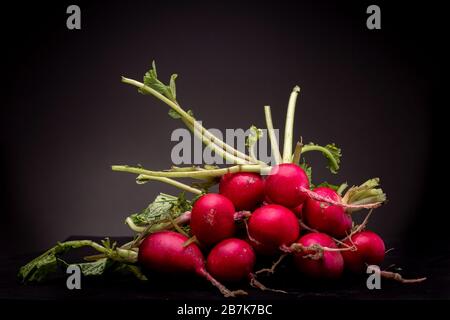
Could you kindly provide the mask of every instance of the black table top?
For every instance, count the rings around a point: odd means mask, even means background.
[[[58,300],[70,300],[105,301],[109,300],[174,301],[229,301],[233,300],[223,298],[219,292],[206,281],[195,276],[181,278],[173,276],[151,274],[147,283],[128,276],[82,277],[81,290],[68,290],[66,286],[66,275],[62,273],[58,276],[46,282],[39,284],[21,284],[16,277],[19,267],[38,255],[38,253],[30,255],[2,256],[0,266],[0,300],[8,301],[35,300],[39,301]],[[304,279],[289,268],[289,261],[281,265],[275,274],[269,277],[261,277],[260,281],[269,287],[286,290],[288,294],[261,291],[244,284],[237,286],[232,286],[231,289],[243,288],[250,294],[238,301],[274,301],[323,300],[423,300],[450,299],[450,255],[448,250],[438,255],[433,255],[422,261],[403,265],[402,275],[412,277],[428,276],[425,282],[417,284],[401,284],[393,281],[383,280],[381,286],[381,290],[369,290],[366,286],[366,278],[347,275],[341,280],[334,282],[320,282]],[[385,266],[396,263],[400,260],[399,253],[395,250],[386,256]],[[80,257],[87,253],[81,249],[73,254],[70,258],[80,261]],[[128,238],[116,238],[119,243],[126,242]],[[70,239],[87,239],[82,236],[70,237]],[[102,238],[86,237],[96,241]]]

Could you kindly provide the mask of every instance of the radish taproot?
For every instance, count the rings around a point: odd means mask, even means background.
[[[385,254],[385,245],[383,240],[373,231],[364,231],[353,234],[350,238],[345,240],[344,243],[350,246],[354,246],[357,250],[342,251],[342,255],[344,259],[345,268],[353,272],[358,273],[364,272],[368,265],[378,265],[383,262]]]
[[[235,223],[235,209],[233,203],[228,199],[222,195],[213,193],[202,195],[194,204],[191,213],[191,218],[190,223],[191,233],[203,244],[208,246],[217,243],[222,240],[233,236],[236,228]]]
[[[277,165],[272,168],[265,182],[265,195],[271,202],[277,204],[290,208],[294,208],[302,203],[306,200],[307,196],[302,190],[305,189],[309,189],[309,181],[307,175],[301,167],[295,164],[289,163],[286,163]]]
[[[232,173],[226,174],[221,178],[219,186],[219,193],[228,198],[234,205],[236,210],[253,210],[264,200],[264,181],[259,174],[246,172],[241,172],[237,173]]]
[[[192,243],[185,245],[188,238],[181,234],[171,231],[161,231],[149,235],[140,243],[138,254],[138,261],[144,268],[162,273],[188,273],[196,274],[205,278],[221,291],[220,292],[226,297],[233,297],[237,295],[243,295],[247,292],[241,290],[235,291],[231,291],[228,289],[205,270],[205,261],[202,253],[196,244]]]
[[[309,198],[303,203],[302,214],[304,221],[309,227],[321,232],[323,232],[337,238],[343,238],[349,233],[352,226],[352,219],[350,215],[346,213],[345,209],[342,206],[332,205],[328,203],[315,200],[311,198]],[[337,202],[341,202],[341,198],[337,192],[330,188],[326,187],[319,187],[313,190],[318,195],[328,198]]]
[[[298,239],[300,228],[298,220],[294,213],[290,210],[282,206],[275,204],[269,204],[259,208],[253,212],[248,221],[248,234],[250,243],[258,253],[265,255],[272,255],[277,253],[282,246],[288,246]]]
[[[300,238],[297,242],[299,244],[304,248],[313,247],[318,245],[324,249],[319,257],[314,257],[318,250],[304,250],[301,252],[294,255],[294,263],[298,270],[304,274],[312,278],[335,279],[339,278],[341,276],[344,269],[344,261],[340,251],[332,251],[326,250],[327,248],[332,249],[338,249],[333,239],[324,233],[308,233]]]

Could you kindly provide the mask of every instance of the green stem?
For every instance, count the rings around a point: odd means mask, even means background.
[[[260,173],[264,169],[270,169],[270,167],[263,167],[259,165],[238,165],[226,168],[213,169],[209,170],[193,171],[153,171],[147,170],[143,168],[138,167],[134,167],[123,165],[113,165],[111,170],[115,171],[132,173],[145,176],[145,178],[148,176],[153,178],[155,180],[160,177],[169,178],[186,178],[205,179],[213,177],[219,177],[223,175],[228,173],[247,172],[255,172]]]
[[[332,167],[337,168],[339,167],[339,164],[337,163],[335,158],[331,152],[326,148],[321,146],[315,145],[304,145],[302,148],[302,153],[305,153],[311,151],[319,151],[323,153],[332,163]]]
[[[339,187],[336,192],[337,192],[341,197],[343,192],[348,186],[348,184],[346,183],[342,183]]]
[[[204,143],[206,147],[208,147],[216,153],[222,158],[232,164],[249,164],[250,162],[238,157],[236,153],[232,153],[228,152],[220,147],[209,139],[202,132],[200,124],[197,122],[193,125],[185,119],[182,119],[183,122],[192,133]]]
[[[295,111],[297,98],[300,91],[300,87],[296,86],[292,90],[288,104],[285,127],[284,143],[283,154],[283,163],[292,163],[292,149],[294,122]]]
[[[268,131],[272,152],[274,156],[275,162],[275,164],[278,164],[282,162],[280,151],[277,140],[275,134],[272,119],[270,106],[264,106],[266,124]]]
[[[67,241],[60,244],[71,248],[77,248],[84,247],[88,246],[102,253],[106,254],[110,253],[108,249],[95,242],[91,240],[75,240],[71,241]]]
[[[256,143],[252,145],[249,149],[249,154],[251,158],[257,161],[258,161],[257,158],[255,151]]]
[[[185,121],[200,131],[209,141],[213,143],[226,152],[232,151],[235,156],[247,161],[253,163],[250,157],[227,144],[212,134],[202,126],[197,123],[197,126],[195,123],[195,119],[185,111],[176,103],[159,93],[155,90],[149,87],[138,81],[124,77],[122,77],[122,82],[128,84],[132,85],[138,88],[143,92],[150,94],[165,103],[180,115],[184,121]]]
[[[203,193],[202,191],[198,189],[177,181],[170,178],[165,177],[161,176],[155,176],[143,174],[141,174],[140,177],[141,180],[152,180],[166,183],[167,184],[171,185],[185,191],[199,195]]]
[[[127,217],[125,221],[125,222],[130,228],[131,229],[135,232],[140,233],[145,231],[146,230],[146,226],[140,226],[136,225],[130,217]]]
[[[293,161],[293,163],[299,165],[300,163],[301,154],[303,145],[299,140],[299,143],[298,141],[294,150]]]

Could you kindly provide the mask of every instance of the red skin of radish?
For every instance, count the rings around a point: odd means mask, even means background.
[[[302,211],[304,203],[301,204],[294,208],[292,210],[297,217],[301,219],[302,217]]]
[[[355,251],[342,251],[342,255],[344,259],[345,268],[353,272],[358,273],[365,272],[367,265],[378,265],[383,262],[385,255],[385,245],[383,240],[375,233],[371,231],[363,231],[353,235],[351,238],[343,242],[350,246],[354,244],[357,250]]]
[[[307,199],[304,203],[302,211],[304,222],[310,227],[316,230],[337,238],[342,238],[349,234],[352,226],[352,220],[350,215],[346,213],[344,208],[336,205],[330,205],[326,203],[311,199]],[[341,201],[340,196],[332,189],[325,187],[318,187],[313,191],[322,196],[328,197],[336,201]]]
[[[138,255],[138,260],[141,265],[150,270],[166,273],[195,273],[201,275],[204,269],[204,258],[202,253],[196,244],[192,243],[185,247],[182,246],[188,239],[186,236],[172,231],[162,231],[151,234],[144,239],[140,245]]]
[[[253,210],[264,200],[264,181],[259,174],[246,172],[238,172],[240,173],[228,174],[222,176],[219,186],[219,193],[228,198],[234,205],[236,210]]]
[[[311,278],[320,279],[337,279],[341,277],[344,269],[344,261],[341,252],[336,252],[324,251],[322,259],[315,260],[302,257],[307,254],[314,254],[315,250],[310,252],[300,253],[294,255],[294,263],[298,270]],[[333,248],[337,248],[332,238],[323,233],[309,233],[300,238],[297,242],[307,247],[317,243],[323,247]]]
[[[210,193],[202,196],[195,202],[191,212],[191,219],[190,223],[191,233],[202,243],[206,245],[212,245],[224,239],[232,237],[234,235],[236,227],[234,218],[235,210],[233,203],[225,197],[219,194]]]
[[[294,208],[303,203],[308,197],[300,190],[302,187],[309,189],[309,183],[307,175],[301,167],[295,164],[285,163],[273,167],[269,175],[265,181],[265,195],[269,198],[271,202],[277,204],[290,208]]]
[[[196,274],[206,279],[219,289],[225,297],[235,296],[246,292],[231,292],[206,271],[204,257],[198,246],[194,243],[184,246],[185,242],[189,239],[186,236],[172,231],[161,231],[148,235],[142,242],[139,247],[138,257],[138,261],[144,268],[162,273],[187,273]]]
[[[271,255],[276,254],[283,245],[288,246],[298,239],[300,228],[298,220],[294,213],[290,210],[282,206],[275,204],[269,204],[259,208],[253,212],[248,221],[248,226],[249,240],[254,249],[259,253],[265,255]]]
[[[220,281],[229,282],[238,282],[244,280],[248,280],[253,270],[256,257],[252,247],[248,243],[243,240],[235,238],[230,238],[222,241],[215,246],[208,255],[206,267],[209,273],[214,277]]]

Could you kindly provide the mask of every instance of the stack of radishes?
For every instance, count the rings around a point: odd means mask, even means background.
[[[276,262],[271,268],[258,271],[272,271],[285,255],[293,255],[293,263],[298,272],[313,278],[334,279],[340,278],[345,269],[355,273],[365,272],[367,265],[378,265],[383,261],[385,253],[384,241],[375,233],[365,230],[368,219],[373,209],[381,205],[386,199],[377,179],[371,179],[359,186],[351,187],[343,194],[348,185],[334,186],[325,183],[316,187],[312,185],[310,168],[302,159],[307,152],[318,151],[328,158],[328,167],[333,174],[339,169],[341,152],[333,143],[323,147],[311,143],[305,145],[298,141],[293,151],[293,127],[296,102],[300,89],[296,86],[290,95],[285,128],[283,154],[281,154],[274,132],[270,107],[265,105],[265,118],[270,140],[274,165],[270,165],[257,159],[254,147],[256,142],[261,136],[261,131],[252,125],[247,141],[248,154],[225,143],[195,120],[191,112],[183,111],[176,98],[175,75],[171,76],[169,85],[165,85],[157,77],[155,64],[145,75],[144,83],[122,77],[123,82],[137,87],[140,93],[154,96],[169,106],[171,116],[182,121],[205,146],[234,166],[222,168],[210,166],[173,167],[162,171],[153,171],[142,168],[119,165],[113,166],[113,170],[136,174],[138,183],[143,184],[149,181],[160,181],[196,195],[194,202],[183,206],[185,213],[171,207],[163,213],[146,212],[152,219],[134,220],[129,217],[126,222],[137,234],[134,240],[119,247],[107,241],[101,245],[88,240],[62,243],[51,249],[22,268],[19,274],[24,281],[28,279],[40,279],[60,261],[55,255],[70,248],[89,246],[102,254],[88,257],[91,264],[82,265],[87,274],[101,274],[111,260],[142,278],[146,278],[137,268],[141,267],[158,272],[171,273],[190,272],[206,278],[227,297],[246,293],[242,290],[230,291],[221,283],[246,282],[261,289],[268,290],[256,279],[255,262],[259,256],[273,257]],[[351,214],[361,209],[371,209],[360,225],[354,225]],[[405,280],[398,274],[382,270],[383,276],[405,282],[416,282],[424,279]],[[193,179],[201,181],[190,185],[175,179]],[[219,182],[219,193],[209,193],[209,188]]]
[[[295,269],[311,277],[335,279],[341,276],[345,268],[354,272],[362,272],[370,264],[379,264],[384,260],[385,247],[382,239],[375,233],[368,231],[358,231],[352,234],[352,218],[345,210],[347,206],[342,201],[340,196],[331,188],[321,187],[314,190],[318,195],[325,197],[324,201],[312,199],[301,189],[309,187],[308,179],[302,168],[294,164],[282,164],[274,167],[268,178],[264,179],[258,174],[245,172],[224,175],[221,179],[219,188],[220,194],[210,193],[203,195],[194,203],[191,214],[190,231],[199,245],[190,241],[188,237],[173,231],[156,232],[146,237],[139,246],[139,262],[147,268],[158,271],[170,272],[192,271],[211,280],[211,276],[219,281],[232,282],[248,281],[264,289],[262,285],[256,281],[254,270],[257,255],[278,257],[293,253]],[[248,232],[237,232],[237,224],[242,218]],[[227,290],[212,279],[225,295],[232,296],[237,293]],[[207,256],[205,265],[201,247]],[[340,204],[329,204],[330,200]],[[308,225],[307,229],[301,226]]]
[[[139,174],[138,181],[180,178],[220,178],[219,193],[208,193],[177,182],[165,181],[187,191],[202,195],[194,202],[190,216],[190,236],[173,231],[161,231],[146,236],[139,246],[139,263],[146,268],[162,272],[174,272],[189,271],[207,278],[228,297],[244,291],[231,292],[218,282],[237,282],[248,281],[259,288],[266,289],[256,278],[254,267],[257,256],[272,256],[276,258],[292,254],[295,267],[299,272],[314,278],[335,279],[340,278],[345,269],[358,273],[365,271],[368,265],[378,265],[383,261],[385,253],[384,241],[375,233],[365,230],[367,219],[359,226],[353,226],[351,213],[363,208],[370,209],[378,207],[387,198],[378,185],[378,179],[373,179],[358,187],[351,187],[343,197],[339,194],[345,190],[346,184],[338,189],[324,186],[311,189],[308,175],[300,165],[300,155],[311,146],[298,143],[292,153],[292,140],[295,105],[300,89],[295,87],[290,96],[286,121],[283,155],[279,151],[277,142],[274,138],[270,107],[265,107],[266,122],[276,165],[270,167],[257,159],[252,151],[252,142],[248,143],[250,157],[226,144],[200,125],[196,124],[192,114],[181,109],[176,99],[174,76],[171,77],[170,85],[166,86],[157,79],[156,68],[154,64],[152,69],[145,75],[143,84],[134,80],[123,78],[123,82],[136,86],[141,93],[153,95],[170,106],[176,118],[180,118],[207,146],[237,166],[221,169],[187,168],[183,170],[153,171],[125,166],[113,166],[114,170]],[[333,145],[329,148],[312,145],[330,159],[331,171],[336,172],[339,164],[340,150]],[[245,224],[245,233],[238,229],[238,224]],[[253,126],[253,136],[257,140],[258,133]]]

